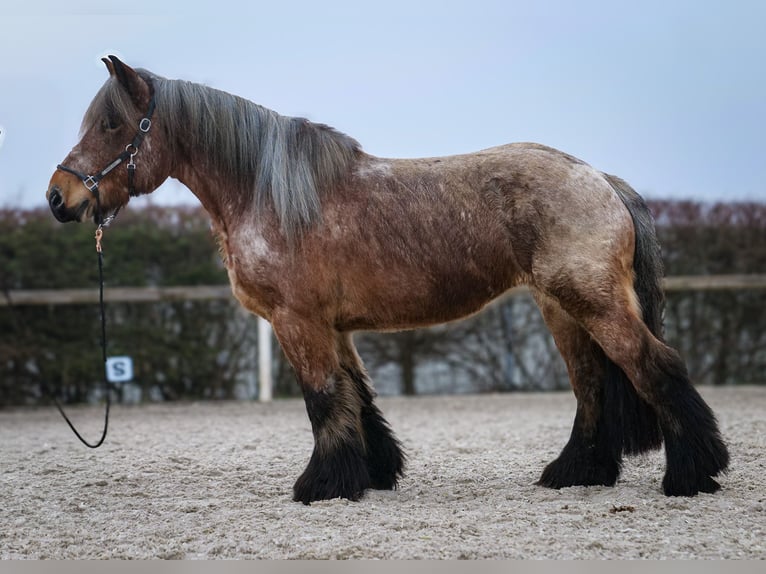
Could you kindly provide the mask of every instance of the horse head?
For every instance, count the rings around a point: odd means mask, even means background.
[[[169,175],[170,157],[161,127],[162,119],[153,116],[155,105],[151,74],[133,69],[114,56],[102,59],[111,75],[90,105],[83,119],[80,140],[58,167],[51,179],[46,194],[46,198],[53,214],[60,222],[93,220],[99,224],[128,203],[131,196],[149,193],[158,187]]]

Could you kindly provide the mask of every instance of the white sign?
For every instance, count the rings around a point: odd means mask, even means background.
[[[106,365],[106,371],[107,381],[114,383],[127,382],[133,379],[133,367],[132,358],[128,356],[117,356],[107,358]]]

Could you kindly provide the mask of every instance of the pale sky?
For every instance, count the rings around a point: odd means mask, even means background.
[[[0,207],[44,207],[44,192],[53,170],[75,144],[82,115],[108,74],[99,58],[113,52],[129,64],[168,77],[196,81],[240,95],[285,115],[297,115],[334,126],[359,140],[367,152],[384,157],[414,157],[464,153],[514,141],[537,141],[570,153],[602,170],[621,176],[648,198],[766,200],[766,1],[532,1],[447,1],[386,0],[382,2],[217,1],[199,9],[190,1],[3,1],[0,17]],[[156,203],[193,203],[197,200],[179,184],[165,185],[151,196]]]

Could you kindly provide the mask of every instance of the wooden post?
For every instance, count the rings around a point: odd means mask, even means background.
[[[259,396],[258,398],[260,402],[270,402],[272,399],[272,390],[273,386],[272,375],[272,353],[271,334],[272,330],[269,322],[258,316],[258,352],[259,374]]]
[[[245,390],[245,394],[244,398],[248,400],[255,400],[258,395],[258,375],[256,365],[258,362],[258,345],[256,340],[256,345],[248,345],[247,350],[247,360],[249,367],[244,375]],[[238,306],[241,321],[243,321],[248,337],[251,335],[253,326],[252,323],[256,318],[256,339],[257,337],[257,323],[258,317],[251,313],[243,307]]]

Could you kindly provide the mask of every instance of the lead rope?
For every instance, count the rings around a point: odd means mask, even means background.
[[[105,307],[104,303],[103,258],[101,242],[103,234],[103,223],[101,222],[100,207],[100,203],[96,194],[99,225],[95,234],[96,246],[96,250],[98,258],[99,282],[99,299],[101,323],[101,339],[102,359],[104,367],[104,389],[106,396],[106,400],[103,431],[100,438],[96,443],[92,444],[85,440],[75,427],[66,414],[57,398],[52,394],[53,400],[58,410],[78,439],[86,446],[93,449],[97,448],[103,444],[107,435],[111,398],[111,390],[108,382],[106,378],[106,363],[107,359],[106,342],[106,330]]]

